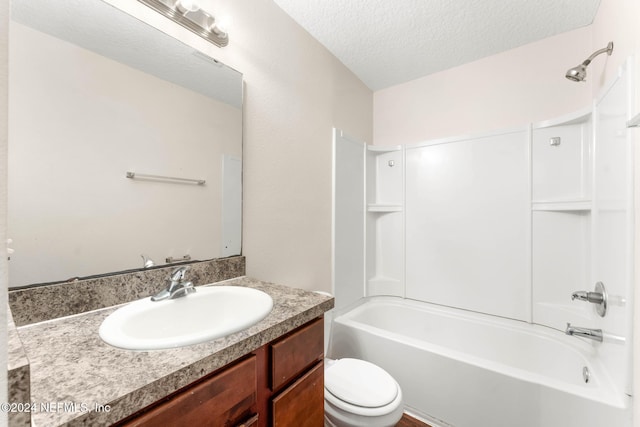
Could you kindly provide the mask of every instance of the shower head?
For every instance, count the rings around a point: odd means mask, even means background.
[[[602,53],[607,53],[607,55],[611,55],[613,50],[613,42],[609,42],[606,48],[601,49],[593,53],[592,55],[579,65],[568,70],[566,74],[566,78],[572,81],[579,82],[584,81],[586,77],[586,68],[591,62],[595,57]]]
[[[566,78],[570,80],[575,82],[579,82],[583,81],[586,77],[586,66],[590,63],[586,61],[585,62],[575,67],[568,70],[566,74]]]

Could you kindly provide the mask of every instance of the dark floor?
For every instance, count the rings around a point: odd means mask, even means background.
[[[405,413],[399,423],[396,424],[396,427],[432,427],[411,417],[406,414]]]

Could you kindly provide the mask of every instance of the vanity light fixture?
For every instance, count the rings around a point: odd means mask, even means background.
[[[219,47],[223,47],[227,45],[229,41],[229,36],[225,29],[218,23],[214,17],[200,8],[198,0],[137,0],[175,22],[179,24],[203,38]]]

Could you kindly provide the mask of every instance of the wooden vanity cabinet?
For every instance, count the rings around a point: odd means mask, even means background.
[[[204,426],[227,427],[322,427],[324,423],[324,370],[323,365],[324,325],[322,317],[310,322],[258,349],[241,360],[219,370],[120,422],[115,425],[130,427]]]

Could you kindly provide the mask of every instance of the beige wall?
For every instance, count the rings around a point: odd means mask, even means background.
[[[539,121],[563,115],[588,106],[591,99],[591,83],[572,84],[564,77],[567,69],[578,64],[590,54],[591,38],[591,29],[586,27],[552,37],[466,64],[376,92],[374,96],[374,145],[408,144],[441,137],[448,137],[524,125],[532,121]]]
[[[589,54],[593,51],[606,47],[609,41],[614,41],[614,52],[605,62],[599,56],[589,67],[589,72],[593,77],[593,97],[598,96],[605,85],[613,78],[619,67],[631,56],[638,53],[640,29],[638,18],[640,11],[640,0],[602,0],[596,18],[591,26],[592,34],[589,47],[585,52]],[[636,75],[639,75],[636,69]]]
[[[269,0],[235,2],[234,31],[239,33],[229,50],[234,56],[227,62],[233,66],[236,61],[246,80],[244,176],[244,203],[243,252],[247,257],[248,275],[305,288],[331,291],[332,127],[338,127],[355,136],[371,141],[372,117],[372,93],[340,63]]]
[[[247,275],[308,289],[331,290],[331,225],[332,127],[339,127],[353,136],[372,141],[372,92],[314,39],[296,24],[270,0],[204,0],[202,8],[218,14],[228,13],[233,19],[229,46],[219,49],[175,25],[167,26],[166,21],[141,5],[127,0],[108,0],[113,4],[153,23],[172,35],[200,49],[243,73],[245,81],[244,130],[244,167],[243,254],[247,256]]]

